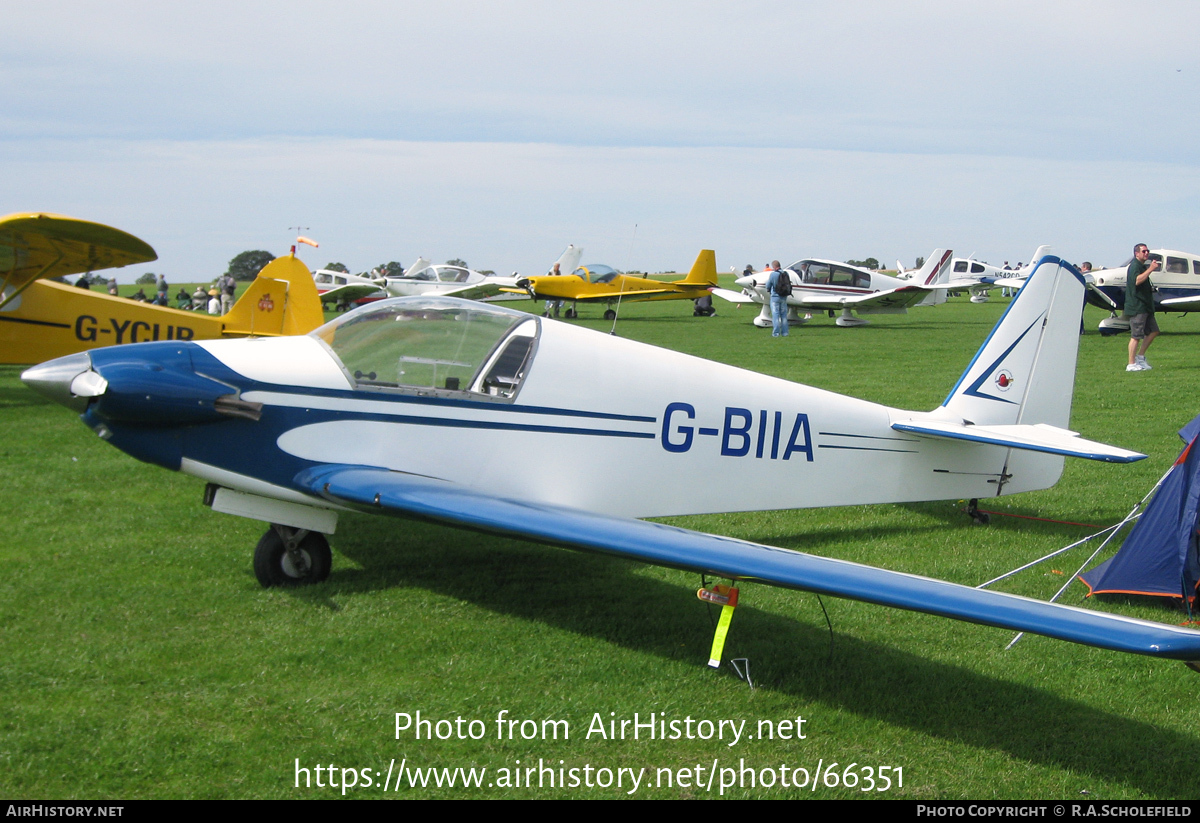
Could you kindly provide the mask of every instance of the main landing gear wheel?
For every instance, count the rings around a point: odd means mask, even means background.
[[[254,554],[253,565],[256,578],[263,587],[306,585],[321,582],[328,577],[332,562],[330,546],[325,536],[321,533],[272,524],[271,529],[266,532],[257,544]]]
[[[564,311],[564,316],[568,319],[575,319],[577,316],[577,311],[573,308],[569,308]]]
[[[617,315],[613,309],[607,309],[604,314],[604,320],[609,321],[616,319]]]

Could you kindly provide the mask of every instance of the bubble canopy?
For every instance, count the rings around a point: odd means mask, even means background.
[[[538,331],[537,319],[525,313],[472,301],[432,296],[415,296],[376,301],[329,322],[309,334],[326,345],[358,389],[461,395],[467,393],[502,398],[514,397],[531,362]]]

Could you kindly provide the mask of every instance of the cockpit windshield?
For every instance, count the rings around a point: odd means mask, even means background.
[[[581,266],[572,273],[590,283],[608,283],[615,279],[619,272],[611,267],[603,264],[595,264],[587,266]]]
[[[443,297],[419,296],[379,301],[351,312],[324,325],[310,333],[329,347],[357,388],[388,390],[431,390],[435,393],[468,392],[501,397],[513,397],[530,363],[538,328],[537,321],[528,314],[480,303]]]

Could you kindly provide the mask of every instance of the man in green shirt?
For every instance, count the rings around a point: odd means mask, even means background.
[[[1142,371],[1151,369],[1145,358],[1145,352],[1159,333],[1159,328],[1155,319],[1153,289],[1149,277],[1160,266],[1157,260],[1147,262],[1149,251],[1145,244],[1137,244],[1134,251],[1134,260],[1129,264],[1125,295],[1124,314],[1130,318],[1131,339],[1129,343],[1127,371]]]

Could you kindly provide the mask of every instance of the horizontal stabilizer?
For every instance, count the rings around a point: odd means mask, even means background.
[[[1080,438],[1076,432],[1044,424],[993,425],[989,426],[937,421],[909,420],[892,423],[892,428],[896,430],[936,438],[971,441],[980,443],[1116,463],[1126,463],[1144,459],[1147,455]]]
[[[848,598],[1014,630],[1020,630],[1107,649],[1184,660],[1200,660],[1200,632],[1001,593],[649,522],[615,517],[570,508],[498,497],[443,481],[363,466],[327,465],[300,472],[295,482],[330,501],[372,512],[407,517],[571,548],[613,554],[665,566]]]
[[[993,286],[1002,288],[1019,289],[1023,287],[1026,282],[1026,278],[997,278],[990,281]]]

